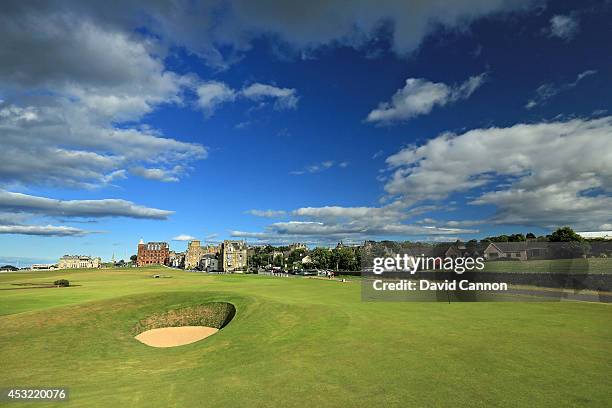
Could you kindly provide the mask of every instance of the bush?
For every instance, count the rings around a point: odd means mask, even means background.
[[[70,286],[70,284],[68,280],[64,279],[62,279],[54,281],[54,285],[62,287],[66,287]]]

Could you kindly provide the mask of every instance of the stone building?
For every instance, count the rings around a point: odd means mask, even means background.
[[[289,245],[289,251],[300,250],[308,250],[308,248],[305,244],[301,243],[293,243]]]
[[[202,246],[201,241],[197,240],[193,240],[188,243],[188,247],[186,252],[184,265],[185,269],[195,269],[200,266],[202,258],[206,255],[217,255],[220,251],[219,247],[214,245],[210,245]]]
[[[170,251],[169,254],[169,266],[171,266],[175,268],[183,268],[185,264],[185,260],[186,254],[185,252],[180,252]]]
[[[149,242],[145,244],[141,239],[138,245],[137,260],[137,266],[141,267],[141,266],[157,264],[162,265],[169,265],[169,245],[165,242]]]
[[[194,269],[199,266],[200,260],[204,254],[204,251],[199,240],[193,240],[188,243],[188,247],[186,253],[185,258],[184,269]]]
[[[222,263],[223,271],[228,272],[247,271],[247,246],[245,241],[225,240],[222,245]]]
[[[200,261],[199,269],[205,271],[209,272],[212,271],[217,271],[219,270],[219,266],[218,262],[217,255],[211,254],[205,254]]]
[[[88,268],[99,268],[101,264],[101,257],[95,257],[75,255],[65,255],[59,259],[58,266],[59,269],[65,269]]]

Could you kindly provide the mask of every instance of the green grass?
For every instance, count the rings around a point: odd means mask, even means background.
[[[588,258],[586,259],[566,259],[544,260],[510,261],[491,261],[485,263],[485,272],[502,272],[525,273],[529,272],[538,273],[547,273],[592,274],[612,274],[612,258]]]
[[[569,302],[523,303],[369,303],[360,301],[360,284],[311,279],[226,275],[214,276],[163,269],[170,279],[153,279],[148,276],[161,269],[113,270],[0,274],[0,289],[15,287],[9,283],[52,281],[64,277],[80,287],[43,289],[0,290],[0,388],[14,386],[69,386],[72,398],[67,403],[18,403],[14,406],[109,407],[242,407],[246,406],[371,407],[393,406],[440,407],[542,407],[609,406],[612,387],[612,308],[606,304]],[[169,349],[150,348],[133,339],[131,329],[142,319],[160,312],[216,301],[229,302],[237,307],[236,317],[220,332],[201,342]]]

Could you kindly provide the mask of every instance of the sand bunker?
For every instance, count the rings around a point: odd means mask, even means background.
[[[145,344],[154,347],[173,347],[193,343],[215,334],[220,329],[204,326],[183,326],[179,327],[168,327],[152,329],[139,334],[134,338]]]
[[[153,347],[173,347],[193,343],[203,339],[215,333],[226,326],[235,317],[236,309],[231,303],[223,302],[210,302],[203,304],[186,307],[153,314],[141,320],[133,327],[132,332],[136,340]]]

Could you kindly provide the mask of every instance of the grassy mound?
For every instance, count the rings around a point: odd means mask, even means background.
[[[151,329],[169,327],[192,326],[205,326],[220,329],[227,325],[233,318],[236,312],[234,305],[224,302],[213,302],[200,305],[172,310],[150,316],[140,321],[132,330],[135,335]]]

